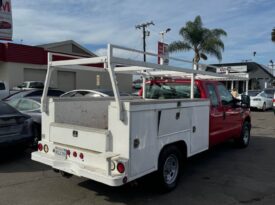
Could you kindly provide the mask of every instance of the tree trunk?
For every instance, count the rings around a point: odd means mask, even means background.
[[[196,70],[198,70],[198,64],[200,60],[200,56],[198,51],[196,52],[195,50],[195,55],[193,59],[193,62],[196,67]]]

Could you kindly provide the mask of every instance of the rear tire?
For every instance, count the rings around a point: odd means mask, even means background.
[[[157,179],[161,186],[160,188],[164,191],[167,192],[173,190],[177,185],[179,181],[182,169],[182,157],[181,153],[177,147],[175,146],[168,146],[162,151],[159,158],[159,162],[157,174]]]
[[[250,139],[250,134],[251,126],[249,122],[247,121],[245,121],[243,125],[240,138],[236,139],[235,141],[236,145],[240,148],[245,148],[249,145]]]

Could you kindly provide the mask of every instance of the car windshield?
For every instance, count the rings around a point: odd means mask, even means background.
[[[18,87],[22,88],[26,88],[27,87],[27,83],[25,82],[20,85]]]
[[[153,99],[165,99],[184,98],[190,98],[190,89],[191,85],[187,83],[154,83],[152,84],[147,84],[146,87],[146,98]],[[196,85],[194,88],[194,97],[196,98],[200,98],[200,93]]]
[[[248,91],[248,96],[249,96],[253,97],[258,95],[260,92],[258,91]]]

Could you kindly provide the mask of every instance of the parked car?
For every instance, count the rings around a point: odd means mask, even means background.
[[[6,83],[2,81],[0,81],[0,100],[8,96],[9,95],[9,91],[8,87]]]
[[[268,96],[268,97],[273,98],[273,97],[275,93],[275,88],[265,88],[264,91]]]
[[[40,81],[26,81],[21,84],[13,88],[13,90],[24,90],[39,89],[43,89],[44,87],[44,82]]]
[[[263,111],[266,111],[267,109],[271,109],[273,106],[272,98],[268,96],[268,94],[264,91],[262,91],[257,94],[256,93],[256,92],[252,94],[250,94],[250,104],[251,108],[255,108],[259,109]]]
[[[0,145],[3,146],[18,144],[26,145],[32,142],[33,138],[32,127],[32,121],[31,117],[21,113],[6,103],[2,101],[0,101]]]
[[[273,101],[273,110],[275,116],[275,94],[274,92]]]
[[[9,101],[15,99],[26,97],[32,97],[39,96],[41,97],[43,93],[43,89],[35,89],[31,90],[27,90],[19,91],[10,95],[2,100],[7,101]],[[59,97],[60,95],[64,94],[64,92],[60,90],[56,89],[50,89],[48,92],[48,96],[55,97]]]
[[[69,91],[61,95],[60,97],[113,97],[114,95],[113,91],[112,90],[104,89],[100,89],[88,90],[83,89],[79,90],[75,90]],[[123,92],[121,92],[120,95],[123,96],[130,96],[130,94]]]
[[[41,141],[41,109],[40,111],[41,105],[41,97],[34,97],[30,98],[18,98],[7,101],[8,104],[13,107],[17,110],[24,114],[25,114],[29,115],[32,119],[33,123],[33,127],[32,125],[33,130],[34,144],[36,144],[40,139]]]

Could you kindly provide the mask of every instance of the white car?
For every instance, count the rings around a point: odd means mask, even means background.
[[[250,106],[251,108],[255,108],[259,109],[263,111],[267,111],[265,110],[270,109],[273,107],[273,99],[268,96],[264,91],[263,91],[259,93],[253,96],[254,95],[250,95]]]
[[[104,89],[96,89],[92,90],[78,89],[79,90],[75,90],[69,91],[61,95],[60,97],[113,97],[114,95],[113,91],[112,90]],[[121,96],[130,96],[129,94],[125,93],[120,93]]]
[[[40,81],[26,81],[21,84],[13,88],[13,90],[29,90],[37,88],[42,89],[44,88],[44,82]]]

